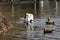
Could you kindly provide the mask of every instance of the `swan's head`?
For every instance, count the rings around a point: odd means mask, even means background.
[[[33,14],[29,13],[26,13],[26,16],[33,17]]]
[[[29,13],[26,13],[27,16]]]

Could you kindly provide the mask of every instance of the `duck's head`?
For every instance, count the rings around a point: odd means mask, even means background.
[[[50,21],[50,17],[48,17],[48,21]]]

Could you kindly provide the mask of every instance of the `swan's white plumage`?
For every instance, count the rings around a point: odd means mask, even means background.
[[[31,20],[32,20],[32,23],[34,18],[33,14],[27,13],[26,14],[26,20],[28,23],[29,25]]]

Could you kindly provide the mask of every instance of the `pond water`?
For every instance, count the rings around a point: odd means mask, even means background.
[[[43,31],[43,30],[46,25],[45,24],[46,19],[35,19],[34,24],[34,31],[27,32],[27,30],[28,26],[23,23],[15,23],[14,27],[13,27],[9,30],[8,34],[0,35],[0,40],[60,40],[60,24],[59,26],[60,22],[60,19],[58,18],[56,18],[51,20],[54,20],[56,25],[52,26],[56,28],[54,29],[53,33],[45,34],[44,36]],[[28,36],[29,34],[29,38]]]

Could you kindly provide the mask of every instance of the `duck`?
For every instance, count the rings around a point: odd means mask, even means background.
[[[53,20],[52,22],[49,16],[48,18],[48,22],[47,20],[46,25],[55,25],[55,22]]]
[[[51,33],[55,30],[44,29],[43,32],[44,34],[49,33]]]

